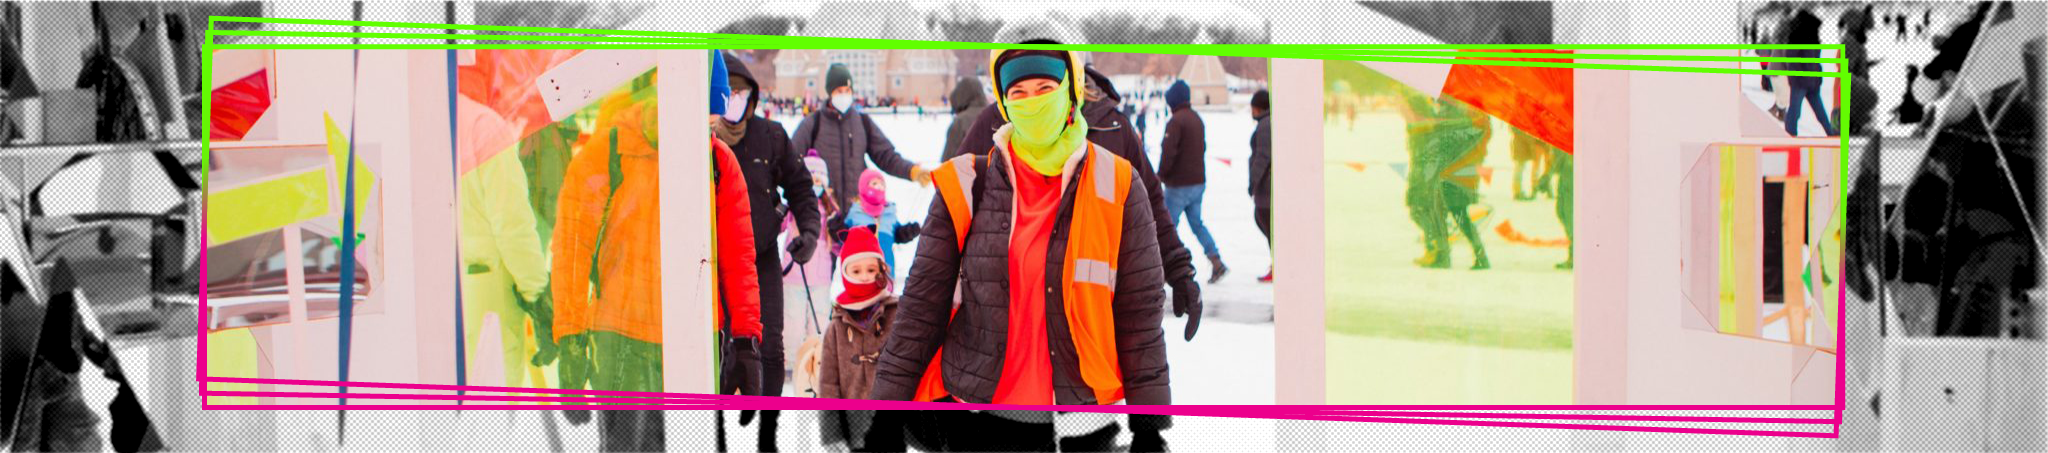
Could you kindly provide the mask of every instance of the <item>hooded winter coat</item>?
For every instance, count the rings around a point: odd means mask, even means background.
[[[959,147],[963,142],[982,112],[987,107],[986,91],[975,77],[962,77],[948,98],[954,115],[949,126],[947,136],[942,153],[942,160],[950,159],[960,154]]]
[[[981,185],[963,252],[943,197],[934,197],[910,273],[906,280],[892,334],[882,353],[871,398],[882,400],[912,400],[931,360],[943,344],[942,370],[947,393],[967,403],[988,403],[994,400],[1007,351],[1010,299],[1008,259],[1015,198],[1008,151],[997,148],[975,184]],[[1162,318],[1165,305],[1164,278],[1158,247],[1151,199],[1134,171],[1123,206],[1123,231],[1119,245],[1112,308],[1116,334],[1114,340],[1125,400],[1130,404],[1171,404]],[[1098,404],[1095,391],[1082,380],[1075,339],[1068,327],[1062,291],[1049,291],[1045,301],[1056,404]],[[1069,227],[1081,178],[1070,178],[1063,189],[1044,276],[1063,275]],[[957,313],[952,313],[956,284],[962,289]]]
[[[827,162],[832,190],[839,198],[840,206],[856,206],[860,191],[858,185],[859,177],[871,159],[877,169],[892,176],[908,179],[914,163],[899,154],[881,129],[856,106],[851,112],[841,112],[827,104],[805,118],[793,135],[793,150],[800,155],[811,149],[816,149],[820,157]]]
[[[1201,185],[1206,183],[1206,151],[1205,126],[1201,117],[1186,103],[1174,104],[1162,138],[1160,151],[1159,176],[1166,187],[1179,187]]]
[[[756,257],[777,256],[776,234],[781,222],[780,206],[789,206],[800,231],[815,238],[823,233],[817,228],[821,220],[808,171],[804,166],[802,155],[792,148],[786,131],[780,123],[766,119],[756,114],[760,100],[760,85],[744,64],[731,54],[726,53],[726,67],[730,76],[744,79],[755,87],[750,93],[744,118],[745,135],[731,148],[740,165],[748,189],[753,231],[772,233],[755,235]],[[771,289],[769,284],[763,284],[763,295],[779,297],[779,286]],[[772,278],[776,274],[765,274]]]

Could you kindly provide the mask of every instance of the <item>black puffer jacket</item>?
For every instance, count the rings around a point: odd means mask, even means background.
[[[1184,282],[1194,286],[1196,276],[1191,253],[1175,230],[1167,226],[1173,225],[1165,207],[1163,185],[1155,173],[1134,126],[1126,116],[1105,104],[1083,104],[1083,114],[1091,128],[1086,140],[1131,162],[1149,197],[1155,225],[1163,225],[1157,229],[1157,240],[1168,282]],[[948,152],[954,155],[964,154],[987,155],[994,145],[993,136],[998,129],[1006,124],[996,106],[988,106],[981,111],[958,148]]]
[[[1005,356],[1010,303],[1008,260],[1014,193],[1006,158],[992,158],[977,183],[981,186],[964,254],[956,249],[955,231],[943,200],[935,196],[901,299],[895,326],[881,354],[871,398],[881,400],[910,400],[938,348],[944,345],[943,372],[947,392],[967,403],[991,403],[1001,376]],[[1134,173],[1125,204],[1113,310],[1117,333],[1115,341],[1128,404],[1171,404],[1164,331],[1161,326],[1165,301],[1163,275],[1148,191]],[[1093,391],[1082,381],[1074,342],[1066,322],[1062,292],[1055,290],[1059,278],[1050,278],[1046,305],[1056,404],[1097,404]],[[1063,275],[1067,233],[1080,178],[1072,178],[1064,189],[1057,222],[1048,245],[1047,276]],[[961,307],[949,317],[958,280],[965,279]]]

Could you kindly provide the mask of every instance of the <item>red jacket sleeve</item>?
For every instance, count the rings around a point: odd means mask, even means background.
[[[717,237],[717,279],[733,336],[760,339],[762,330],[760,311],[760,287],[757,271],[749,200],[746,186],[738,160],[730,149],[714,138],[711,142],[714,151],[718,174],[715,201]]]

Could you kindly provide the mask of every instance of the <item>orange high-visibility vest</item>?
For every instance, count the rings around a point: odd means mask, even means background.
[[[1127,160],[1099,150],[1090,143],[1078,163],[1070,163],[1060,186],[1064,190],[1071,178],[1082,178],[1075,192],[1062,194],[1073,203],[1061,282],[1066,317],[1084,383],[1094,390],[1098,404],[1112,404],[1123,400],[1123,387],[1117,354],[1113,302],[1123,227],[1124,201],[1128,193],[1133,168]],[[984,157],[966,155],[951,159],[933,172],[932,177],[952,221],[956,238],[956,250],[964,250],[973,214],[975,178],[985,166]],[[914,398],[918,401],[936,401],[946,396],[940,365],[942,347],[929,364]],[[954,308],[956,315],[964,281],[956,284]],[[989,154],[1002,158],[1007,153],[998,149]]]

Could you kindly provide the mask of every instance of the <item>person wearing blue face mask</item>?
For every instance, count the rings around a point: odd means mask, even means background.
[[[753,232],[771,232],[779,230],[785,212],[794,217],[797,233],[778,251],[776,235],[771,233],[753,235],[761,300],[762,342],[759,347],[763,395],[782,396],[785,377],[785,314],[782,272],[784,263],[774,258],[786,250],[791,263],[801,264],[811,260],[820,234],[817,195],[812,188],[812,179],[800,156],[790,145],[789,135],[781,124],[755,114],[761,97],[759,85],[743,59],[733,52],[722,52],[732,95],[727,98],[725,110],[712,126],[713,135],[733,150],[748,188]],[[779,412],[763,411],[761,417],[760,438],[772,449]]]

